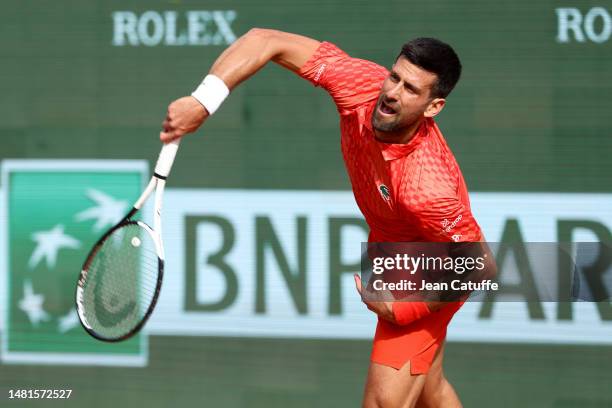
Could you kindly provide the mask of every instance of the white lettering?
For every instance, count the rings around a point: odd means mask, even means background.
[[[130,11],[118,11],[112,13],[113,21],[113,40],[112,44],[115,46],[124,46],[126,37],[130,45],[134,46],[138,45],[138,36],[136,32],[137,17],[136,14]]]
[[[187,42],[187,34],[184,32],[177,36],[177,12],[173,11],[164,11],[165,31],[164,45],[176,46],[185,45]]]
[[[187,11],[188,27],[188,40],[190,45],[206,45],[211,44],[212,39],[210,34],[204,34],[206,30],[206,25],[212,18],[211,13],[207,11]]]
[[[415,257],[411,257],[410,259],[412,262],[412,269],[411,274],[414,274],[418,269],[419,271],[420,264],[422,259],[420,257],[416,258]]]
[[[146,11],[140,18],[138,22],[138,32],[139,38],[142,44],[148,46],[155,46],[160,43],[164,35],[164,22],[161,16],[156,11]],[[151,34],[149,34],[149,26],[151,22],[153,29]]]
[[[384,268],[382,266],[382,262],[383,262],[385,258],[383,257],[377,257],[373,259],[373,273],[376,274],[380,274],[384,272]]]
[[[384,283],[381,280],[377,279],[375,280],[374,281],[373,286],[375,290],[384,290],[383,287],[385,286],[380,286]]]
[[[610,37],[612,30],[612,20],[609,13],[603,7],[593,7],[586,15],[584,21],[584,30],[590,40],[596,43],[602,43],[607,41]],[[601,17],[602,23],[602,30],[598,33],[595,32],[595,22],[597,17]]]
[[[576,8],[556,8],[558,28],[556,41],[560,43],[571,43],[570,30],[573,34],[573,40],[584,43],[587,39],[596,43],[602,43],[608,41],[612,33],[612,18],[609,12],[603,7],[592,7],[586,14],[583,19],[582,13]]]
[[[213,36],[213,44],[218,45],[223,43],[229,44],[233,43],[236,39],[235,35],[231,29],[230,24],[235,20],[236,16],[236,12],[233,10],[228,10],[226,11],[213,11],[213,18],[216,24],[218,29],[217,33]]]
[[[113,23],[113,38],[112,43],[115,47],[128,45],[135,46],[143,45],[151,47],[161,45],[173,46],[190,45],[194,46],[211,45],[229,45],[236,41],[236,36],[232,30],[231,25],[238,15],[235,10],[218,10],[212,11],[200,10],[188,11],[181,15],[176,11],[169,11],[159,12],[150,10],[145,12],[140,16],[131,11],[118,11],[112,13]]]
[[[326,67],[326,65],[324,62],[318,69],[315,76],[314,81],[318,83],[319,80],[322,74]]]
[[[558,19],[558,27],[557,42],[564,43],[569,43],[569,31],[571,30],[574,35],[574,39],[579,42],[584,42],[585,40],[584,35],[580,27],[582,20],[582,16],[580,12],[577,8],[557,8],[556,12]]]

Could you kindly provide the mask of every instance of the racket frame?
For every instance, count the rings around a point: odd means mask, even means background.
[[[81,270],[76,287],[75,304],[80,323],[87,333],[99,340],[106,342],[117,342],[126,340],[140,331],[149,319],[156,305],[161,289],[164,271],[165,259],[162,237],[161,212],[166,179],[171,169],[180,142],[179,138],[163,146],[157,161],[154,173],[144,191],[124,218],[101,236],[89,252]],[[135,224],[147,231],[153,240],[158,258],[158,272],[156,284],[152,299],[141,321],[125,334],[115,338],[106,337],[97,332],[89,325],[82,309],[84,285],[87,279],[88,269],[96,254],[98,249],[108,237],[118,229],[131,224]],[[132,219],[138,212],[151,195],[155,191],[153,222],[153,228],[142,221]]]
[[[119,229],[129,225],[137,225],[149,234],[157,248],[161,246],[160,239],[153,230],[144,222],[128,218],[138,213],[132,209],[128,215],[120,222],[107,231],[96,243],[90,251],[83,265],[76,288],[76,307],[80,322],[83,328],[93,337],[99,340],[107,342],[119,342],[128,339],[140,331],[151,315],[157,303],[163,278],[164,268],[164,260],[156,249],[158,260],[158,273],[153,295],[148,307],[139,323],[133,327],[130,331],[123,335],[118,337],[107,337],[97,332],[88,324],[88,320],[85,316],[83,309],[80,305],[83,304],[83,293],[89,267],[94,258],[99,248],[109,236]]]

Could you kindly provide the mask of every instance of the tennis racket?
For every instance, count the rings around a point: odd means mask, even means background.
[[[114,342],[125,340],[137,333],[144,325],[152,313],[160,292],[164,267],[164,252],[161,234],[161,214],[162,200],[166,179],[171,169],[179,144],[178,139],[163,146],[159,155],[152,178],[143,193],[123,219],[104,234],[91,249],[83,265],[76,287],[76,307],[81,324],[88,333],[95,338],[103,341]],[[153,228],[134,218],[155,189]]]

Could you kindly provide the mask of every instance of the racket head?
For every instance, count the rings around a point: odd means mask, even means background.
[[[76,287],[76,307],[81,325],[94,338],[108,342],[116,342],[125,340],[136,334],[144,325],[150,316],[156,304],[160,292],[163,275],[164,263],[161,239],[148,225],[141,221],[125,220],[107,231],[92,248],[83,265]]]

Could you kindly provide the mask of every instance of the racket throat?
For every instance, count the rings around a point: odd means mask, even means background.
[[[136,213],[139,209],[135,207],[133,207],[125,216],[121,221],[121,223],[131,220],[131,219]]]

